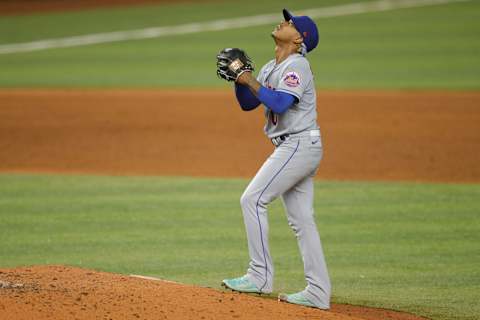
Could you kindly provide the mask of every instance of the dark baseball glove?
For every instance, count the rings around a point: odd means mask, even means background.
[[[245,72],[249,72],[254,71],[254,67],[252,61],[244,51],[238,48],[226,48],[222,50],[217,55],[217,74],[219,77],[228,81],[236,81],[241,74]]]

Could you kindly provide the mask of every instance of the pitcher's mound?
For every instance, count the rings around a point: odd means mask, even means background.
[[[408,314],[378,309],[340,305],[334,305],[331,311],[325,311],[283,303],[274,300],[243,294],[221,291],[216,289],[199,287],[166,281],[143,278],[62,266],[38,266],[12,269],[0,269],[0,311],[3,319],[127,319],[305,319],[343,320],[366,319],[387,319],[416,320],[421,318]]]

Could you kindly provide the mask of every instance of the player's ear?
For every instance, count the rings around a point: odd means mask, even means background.
[[[298,37],[295,39],[294,38],[294,43],[298,45],[300,45],[303,41],[303,37],[300,36]]]

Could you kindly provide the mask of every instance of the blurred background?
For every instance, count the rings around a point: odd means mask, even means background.
[[[285,6],[298,15],[307,9],[328,7],[317,13],[321,40],[318,49],[309,56],[318,88],[386,88],[401,89],[408,88],[479,89],[479,10],[477,1],[378,1],[379,5],[359,6],[357,1],[326,0],[320,1],[242,1],[241,6],[231,1],[183,1],[177,2],[131,1],[136,6],[127,6],[128,1],[1,1],[0,10],[4,15],[0,19],[0,44],[3,45],[93,34],[161,27],[167,28],[161,36],[143,40],[110,42],[87,46],[80,46],[59,50],[47,50],[17,54],[1,54],[0,59],[0,86],[5,87],[190,87],[227,87],[225,83],[216,78],[214,70],[214,56],[221,48],[231,46],[242,47],[252,56],[259,67],[272,58],[273,46],[270,36],[272,29],[281,19],[281,11]],[[200,28],[211,21],[265,15],[278,15],[278,22],[267,18],[239,28],[225,26],[225,30],[202,32]],[[169,27],[199,23],[197,31],[169,36]],[[56,5],[60,7],[54,11],[46,10]],[[86,8],[75,11],[83,3]],[[412,8],[393,9],[408,6]],[[69,10],[59,12],[63,7]],[[117,4],[108,8],[109,3]]]

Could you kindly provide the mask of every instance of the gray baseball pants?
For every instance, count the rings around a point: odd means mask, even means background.
[[[267,205],[280,196],[285,207],[289,224],[295,233],[303,261],[307,286],[303,293],[306,298],[320,308],[328,309],[330,305],[331,285],[318,231],[314,218],[313,203],[313,179],[323,154],[321,140],[317,129],[288,137],[273,153],[266,161],[257,173],[244,192],[241,198],[241,204],[248,241],[250,260],[247,276],[262,292],[270,293],[273,289],[273,282],[274,270],[269,250]]]

